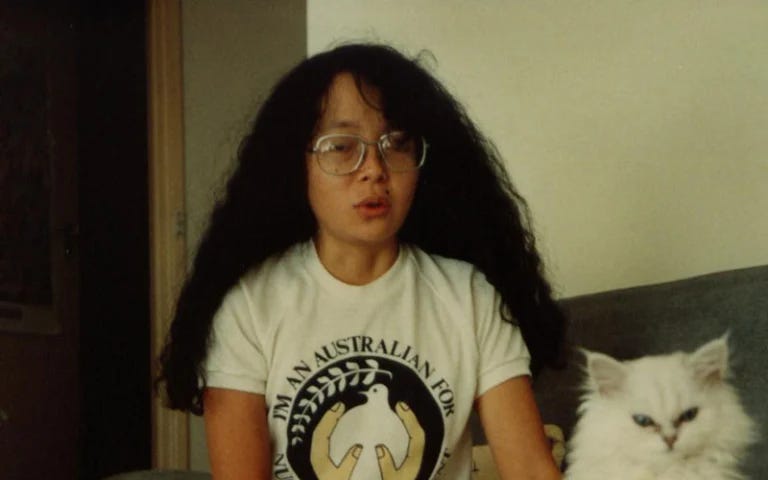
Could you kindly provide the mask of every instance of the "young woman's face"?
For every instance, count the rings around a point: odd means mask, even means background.
[[[315,154],[309,152],[306,157],[308,177],[308,198],[318,224],[318,241],[341,247],[349,246],[390,247],[397,244],[396,236],[407,215],[413,199],[418,179],[418,171],[390,172],[380,155],[376,145],[367,145],[363,162],[359,169],[348,175],[337,176],[327,173],[321,169]],[[313,142],[321,136],[335,133],[358,135],[368,142],[374,142],[390,130],[381,112],[365,101],[375,104],[378,100],[378,91],[364,87],[364,100],[351,74],[339,74],[332,83],[323,105],[323,113],[319,119]]]

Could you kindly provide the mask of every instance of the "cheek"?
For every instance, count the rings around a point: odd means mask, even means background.
[[[397,186],[397,192],[404,202],[409,207],[415,195],[418,184],[418,172],[398,179]]]
[[[316,217],[320,217],[324,215],[324,213],[333,208],[331,199],[327,193],[327,188],[320,182],[313,182],[310,175],[307,188],[308,190],[308,199],[310,206]]]
[[[316,219],[322,216],[324,211],[330,208],[326,205],[327,201],[327,196],[324,192],[325,189],[322,180],[310,165],[308,165],[307,172],[307,196],[310,207]]]
[[[681,425],[679,432],[678,448],[682,449],[685,452],[698,450],[708,443],[718,438],[723,430],[723,425],[724,419],[710,408],[701,408],[698,416],[694,419]]]
[[[334,214],[341,206],[339,193],[343,188],[342,181],[347,177],[336,177],[330,176],[319,170],[317,166],[310,163],[307,169],[307,195],[310,206],[316,217],[328,216]]]
[[[320,196],[319,191],[320,186],[316,174],[312,168],[307,168],[307,183],[306,181],[307,189],[307,196],[312,207],[314,210],[314,205],[317,200]]]

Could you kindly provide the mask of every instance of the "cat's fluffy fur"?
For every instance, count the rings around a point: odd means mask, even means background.
[[[568,447],[566,480],[734,480],[743,478],[738,471],[738,463],[755,437],[755,426],[743,409],[736,392],[727,382],[728,356],[727,337],[721,337],[704,345],[694,352],[652,356],[621,362],[603,354],[585,351],[587,378],[583,400],[579,410],[580,417]]]

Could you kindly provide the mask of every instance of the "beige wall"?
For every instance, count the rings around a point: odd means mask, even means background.
[[[279,77],[306,55],[306,13],[304,0],[282,0],[278,2],[267,0],[236,0],[216,1],[190,0],[182,2],[183,24],[184,99],[187,237],[191,260],[215,199],[220,194],[236,153],[237,146],[257,108],[260,101]],[[193,417],[190,423],[191,435],[190,448],[191,468],[197,470],[209,469],[202,424],[199,418]]]
[[[725,269],[768,263],[768,49],[768,3],[761,1],[654,0],[645,2],[625,1],[415,1],[361,2],[354,0],[308,2],[308,50],[310,54],[343,40],[372,39],[390,43],[412,53],[428,48],[435,56],[434,71],[465,104],[473,117],[500,148],[515,184],[530,202],[539,241],[558,292],[564,296],[668,280]]]
[[[561,296],[661,281],[718,270],[768,263],[768,134],[768,3],[757,1],[703,1],[695,0],[534,2],[489,0],[475,2],[454,0],[366,2],[356,0],[290,1],[229,0],[225,2],[185,1],[183,6],[188,238],[192,253],[248,121],[274,79],[310,51],[315,53],[338,41],[363,38],[383,40],[414,54],[425,47],[435,54],[434,71],[463,102],[482,128],[499,146],[515,183],[531,204],[541,245]],[[201,421],[192,419],[191,460],[193,469],[208,469]]]

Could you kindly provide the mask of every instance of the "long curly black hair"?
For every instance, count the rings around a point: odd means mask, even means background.
[[[334,77],[342,72],[351,73],[359,84],[374,87],[380,94],[383,113],[389,124],[423,136],[429,144],[428,158],[422,170],[411,210],[398,236],[400,241],[416,245],[427,252],[466,261],[480,269],[502,297],[502,319],[519,325],[532,357],[532,371],[537,372],[543,365],[562,366],[565,317],[553,299],[531,232],[527,205],[510,183],[495,147],[477,129],[460,105],[423,66],[389,47],[380,45],[358,44],[341,46],[303,61],[280,80],[261,107],[249,132],[239,148],[237,167],[228,182],[225,198],[215,206],[209,227],[200,244],[191,272],[181,292],[166,344],[160,358],[158,385],[164,386],[169,408],[202,413],[203,363],[207,355],[212,319],[226,293],[246,271],[298,242],[310,239],[317,227],[307,197],[305,153],[313,135],[324,98]]]

